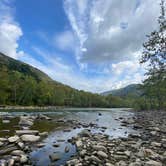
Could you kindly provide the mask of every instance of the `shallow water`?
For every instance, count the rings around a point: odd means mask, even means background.
[[[6,135],[12,135],[18,127],[18,116],[25,114],[34,114],[43,113],[48,115],[52,117],[54,121],[35,121],[35,123],[32,127],[32,129],[36,129],[40,131],[40,132],[47,131],[49,132],[49,136],[42,141],[45,145],[44,147],[40,148],[36,148],[34,147],[32,152],[30,155],[31,160],[32,160],[34,165],[41,166],[50,165],[48,164],[59,165],[63,164],[70,159],[72,155],[76,154],[76,149],[74,145],[70,144],[67,140],[77,135],[80,131],[84,129],[83,127],[74,129],[70,127],[70,124],[58,123],[57,120],[62,118],[66,120],[76,120],[82,123],[87,123],[85,124],[93,123],[97,124],[100,128],[93,128],[87,127],[94,133],[102,133],[109,134],[110,138],[125,137],[130,133],[135,132],[131,128],[127,127],[122,127],[120,121],[116,120],[122,117],[132,117],[133,113],[127,110],[121,109],[67,109],[65,110],[52,111],[42,112],[37,111],[33,112],[16,112],[8,113],[8,115],[16,116],[7,124],[3,124],[0,120],[0,131],[5,130],[7,131],[0,132],[0,137]],[[49,156],[53,153],[57,153],[61,159],[53,163],[50,161]],[[70,128],[71,130],[70,132],[64,132],[63,129],[65,128]],[[65,149],[66,145],[70,149],[68,153],[65,153]],[[104,133],[100,127],[107,127]],[[58,143],[60,147],[54,147],[53,144]],[[103,113],[100,117],[99,112]],[[58,142],[58,140],[62,141],[64,142]]]

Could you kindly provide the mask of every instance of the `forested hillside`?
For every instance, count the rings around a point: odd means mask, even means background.
[[[110,94],[112,94],[113,96],[126,97],[130,97],[128,96],[133,97],[139,97],[142,93],[142,91],[140,87],[141,87],[140,84],[131,84],[127,86],[126,87],[114,90],[103,92],[102,95],[106,96]]]
[[[121,99],[113,96],[105,97],[98,94],[93,94],[88,92],[82,91],[77,90],[70,87],[62,84],[53,80],[48,76],[44,73],[37,69],[29,65],[19,61],[11,58],[1,53],[0,54],[0,105],[22,105],[27,106],[31,105],[48,106],[52,105],[55,106],[63,106],[86,107],[125,107],[129,106]]]

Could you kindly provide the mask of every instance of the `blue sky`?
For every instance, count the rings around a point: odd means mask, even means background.
[[[97,0],[36,0],[0,0],[0,51],[14,58],[25,62],[42,70],[55,80],[71,86],[75,88],[93,92],[101,92],[112,89],[123,87],[132,83],[140,83],[144,78],[144,68],[138,64],[142,49],[142,44],[146,39],[145,35],[157,27],[157,18],[159,14],[159,1],[153,0]]]

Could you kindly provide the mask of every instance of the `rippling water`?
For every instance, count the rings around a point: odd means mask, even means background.
[[[122,117],[131,117],[134,115],[129,110],[119,109],[66,109],[64,110],[42,112],[40,111],[30,112],[19,112],[21,111],[9,113],[8,114],[16,117],[8,124],[4,124],[0,123],[0,131],[4,130],[11,130],[7,132],[12,135],[16,128],[17,130],[18,119],[17,117],[24,114],[30,114],[32,115],[42,113],[46,114],[50,116],[55,120],[51,121],[36,121],[32,129],[36,129],[40,131],[40,132],[45,131],[49,131],[49,136],[42,141],[45,145],[44,147],[40,148],[34,148],[32,153],[29,155],[32,160],[34,165],[41,166],[45,166],[51,164],[56,165],[60,165],[65,163],[72,155],[76,154],[76,149],[74,145],[70,144],[67,140],[74,136],[76,136],[80,131],[84,129],[83,127],[74,129],[72,128],[70,132],[64,132],[63,129],[68,127],[68,125],[62,123],[58,123],[57,120],[62,118],[66,120],[76,120],[82,123],[94,123],[101,127],[108,127],[104,132],[110,136],[110,138],[122,137],[126,137],[129,133],[134,132],[131,128],[127,127],[122,127],[120,121],[116,120]],[[56,153],[62,158],[54,163],[51,163],[49,156],[53,153]],[[104,133],[100,128],[90,128],[93,133]],[[70,149],[68,153],[65,153],[65,149],[66,145]],[[54,147],[52,144],[59,143],[59,147]],[[0,132],[0,136],[4,136],[4,132]],[[58,140],[63,140],[63,142],[58,142]],[[99,112],[102,113],[102,116],[99,115]],[[12,131],[11,126],[13,126]]]

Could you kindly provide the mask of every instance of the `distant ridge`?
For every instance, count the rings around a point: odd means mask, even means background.
[[[140,84],[131,84],[123,88],[113,90],[109,91],[107,91],[100,94],[106,96],[108,95],[111,94],[114,96],[125,97],[131,96],[130,97],[134,96],[132,97],[139,97],[142,93],[140,89]]]

